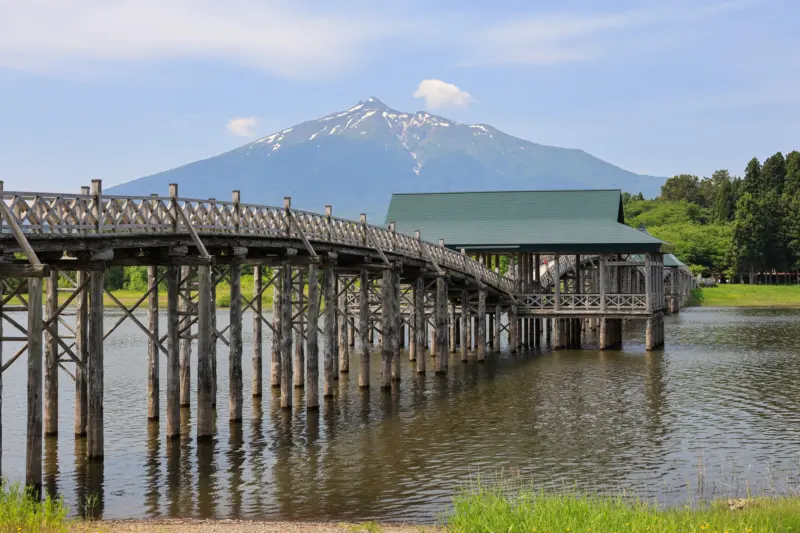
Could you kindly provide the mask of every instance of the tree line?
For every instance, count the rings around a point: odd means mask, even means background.
[[[687,174],[676,175],[665,182],[657,199],[647,200],[641,195],[623,194],[627,222],[634,227],[644,227],[653,235],[675,245],[675,255],[699,274],[730,279],[752,279],[754,273],[800,271],[800,152],[793,151],[785,156],[779,152],[760,162],[756,157],[749,161],[742,177],[731,176],[728,170],[719,170],[705,178]]]

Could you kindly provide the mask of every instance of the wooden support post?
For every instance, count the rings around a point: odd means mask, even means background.
[[[281,386],[282,366],[281,346],[282,342],[282,320],[283,314],[281,306],[283,301],[282,295],[283,275],[282,270],[278,269],[274,273],[273,290],[273,314],[272,323],[273,327],[272,334],[271,361],[271,372],[270,379],[272,387],[276,388]]]
[[[87,377],[86,366],[88,359],[88,310],[89,306],[87,284],[88,275],[86,271],[79,271],[77,275],[77,282],[79,287],[85,287],[76,298],[76,329],[75,338],[76,355],[84,365],[83,369],[76,365],[75,382],[76,397],[75,402],[75,412],[74,431],[75,435],[81,437],[86,436],[88,411],[87,394]]]
[[[104,417],[103,410],[104,358],[103,349],[104,275],[103,269],[90,272],[89,292],[89,349],[87,365],[88,375],[88,400],[87,451],[89,459],[101,459],[104,454],[104,429],[103,425]]]
[[[42,337],[43,331],[42,302],[42,278],[28,278],[28,343],[27,420],[26,473],[25,484],[40,495],[42,485],[42,439],[43,435],[42,416]]]
[[[408,309],[409,322],[408,335],[409,333],[408,344],[409,362],[415,362],[417,357],[416,334],[417,327],[416,320],[416,284],[414,284],[410,292],[411,296],[411,304]]]
[[[320,305],[318,271],[318,265],[313,263],[308,266],[308,283],[307,336],[307,388],[307,399],[306,406],[309,411],[319,408],[319,354],[318,331],[318,322]]]
[[[188,325],[192,322],[189,314],[191,310],[191,306],[188,301],[191,294],[191,275],[192,271],[189,266],[182,266],[181,271],[182,289],[184,294],[180,301],[181,323],[180,329],[182,332],[180,342],[180,407],[189,407],[191,396],[191,327]]]
[[[160,387],[159,378],[160,374],[159,365],[160,358],[158,316],[158,270],[156,266],[148,266],[148,289],[150,292],[148,299],[148,327],[152,335],[148,343],[148,383],[147,387],[148,407],[148,420],[154,421],[159,419],[160,409],[159,401],[160,397]]]
[[[468,362],[469,345],[468,332],[469,328],[468,325],[469,320],[468,309],[468,291],[462,289],[461,294],[461,312],[460,343],[461,362]]]
[[[0,370],[0,478],[3,478],[2,459],[2,404],[3,386],[2,371]],[[2,316],[3,306],[2,302],[3,300],[3,289],[2,280],[0,280],[0,340],[3,336],[3,320]],[[0,369],[3,366],[2,349],[2,342],[0,342]],[[0,180],[0,202],[3,201],[2,194],[2,188],[3,184]],[[2,223],[2,216],[0,216],[0,226]]]
[[[478,319],[477,338],[477,359],[480,363],[485,361],[486,343],[486,298],[487,294],[486,289],[481,288],[479,292]]]
[[[425,301],[425,280],[419,277],[416,281],[416,287],[414,291],[415,319],[415,325],[414,329],[415,335],[415,347],[417,363],[416,367],[417,373],[425,373],[426,369],[426,356],[425,352],[426,332]]]
[[[451,308],[450,313],[449,336],[450,342],[450,352],[454,354],[457,350],[457,339],[456,335],[457,327],[457,318],[456,303],[452,302],[450,305]]]
[[[555,253],[554,258],[554,263],[552,271],[553,282],[554,286],[554,293],[555,297],[554,306],[555,311],[559,311],[561,307],[560,296],[561,291],[560,268],[560,255]]]
[[[336,323],[336,276],[332,267],[326,266],[323,273],[323,285],[325,305],[324,318],[324,365],[323,369],[324,373],[323,393],[324,397],[332,397],[335,376],[334,369],[334,365],[336,338],[336,331],[335,327]]]
[[[58,363],[59,350],[58,337],[58,321],[57,317],[58,309],[58,272],[52,268],[47,281],[46,292],[46,320],[50,323],[45,332],[44,341],[44,357],[45,361],[44,372],[44,436],[54,436],[58,434],[58,374],[59,370]],[[40,301],[31,301],[30,305],[40,305]]]
[[[395,288],[393,282],[393,272],[387,268],[382,274],[381,286],[382,320],[381,325],[382,335],[381,356],[381,388],[386,389],[391,387],[391,371],[393,351],[393,344],[396,334],[394,330],[395,326],[394,313],[394,300]],[[362,357],[367,357],[367,352],[363,351]]]
[[[655,346],[654,317],[648,317],[646,321],[646,343],[645,341],[647,351],[652,351]]]
[[[518,345],[517,312],[518,310],[516,305],[512,305],[508,313],[508,346],[511,353],[517,353],[518,349]]]
[[[282,264],[281,273],[281,289],[280,293],[281,301],[281,337],[280,341],[281,375],[281,397],[280,404],[282,409],[290,409],[292,406],[292,353],[293,333],[291,295],[292,293],[292,275],[290,263],[286,261]]]
[[[217,285],[213,267],[212,267],[210,275],[211,282],[209,304],[209,319],[211,326],[211,336],[210,351],[211,367],[212,389],[211,396],[212,406],[212,410],[215,410],[217,405],[218,379],[217,364],[217,345],[218,337],[216,332],[217,330],[216,313],[217,309],[216,300],[216,289]]]
[[[494,352],[499,352],[501,348],[501,324],[502,308],[500,304],[495,305],[495,310],[494,317],[495,315],[494,325],[493,344],[492,348]]]
[[[647,313],[653,313],[653,288],[654,284],[653,275],[654,270],[652,259],[652,254],[648,252],[645,255],[645,285],[646,303]]]
[[[393,305],[393,324],[394,324],[391,349],[392,349],[392,380],[396,382],[401,379],[400,368],[400,363],[401,347],[403,343],[403,325],[400,306],[401,292],[400,274],[398,270],[392,269],[392,283],[394,290],[392,301]]]
[[[230,267],[230,305],[229,312],[230,316],[229,339],[229,420],[234,423],[242,420],[243,402],[243,382],[242,359],[243,344],[242,337],[242,309],[241,286],[241,266],[233,263]]]
[[[253,290],[253,295],[255,299],[253,303],[253,332],[252,343],[253,347],[252,360],[252,397],[261,397],[262,393],[263,373],[263,359],[262,355],[263,351],[262,314],[263,310],[262,289],[262,267],[259,265],[254,265],[253,270],[253,277],[254,281]]]
[[[305,332],[305,316],[303,311],[305,295],[305,281],[302,269],[297,269],[297,289],[295,297],[297,298],[296,308],[294,314],[297,318],[297,336],[294,353],[294,364],[293,383],[295,388],[303,388],[305,385],[305,342],[304,338]]]
[[[338,298],[338,306],[341,313],[339,317],[339,369],[340,373],[349,373],[349,337],[348,332],[349,328],[349,317],[347,295],[345,290]]]
[[[167,380],[166,400],[167,416],[166,439],[177,439],[180,435],[180,400],[179,339],[180,324],[179,319],[179,291],[180,267],[170,264],[167,268]]]
[[[197,441],[211,440],[213,433],[213,422],[212,389],[213,385],[211,363],[211,345],[213,341],[210,304],[213,285],[210,266],[199,266],[198,271],[198,288],[197,307],[198,311],[197,348]],[[231,285],[231,308],[235,305],[233,300],[234,292],[233,287],[234,281],[232,276]],[[231,337],[231,352],[233,352],[234,341],[232,332]],[[233,353],[231,353],[231,367],[235,364]],[[231,379],[231,395],[234,388],[233,379]],[[241,367],[239,373],[240,384],[241,386]],[[239,365],[241,366],[241,351],[239,357]],[[230,412],[233,420],[233,405]],[[238,413],[241,419],[241,406]]]
[[[436,350],[435,371],[438,375],[446,372],[448,352],[448,342],[447,321],[448,307],[447,280],[442,276],[436,278],[436,285],[435,320],[437,336],[436,337],[437,343]]]
[[[370,282],[368,272],[365,268],[360,271],[359,304],[360,304],[359,327],[359,331],[361,347],[361,352],[358,381],[359,388],[368,388],[370,385],[370,348],[367,333],[369,318],[369,308]]]

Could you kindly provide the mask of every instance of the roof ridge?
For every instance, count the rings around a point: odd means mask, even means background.
[[[458,194],[486,194],[509,193],[531,193],[535,192],[539,193],[562,192],[620,192],[623,190],[616,188],[606,188],[604,189],[547,189],[543,190],[539,189],[535,190],[522,189],[514,190],[471,191],[447,191],[429,192],[407,193],[392,193],[392,196],[412,196],[435,195]]]

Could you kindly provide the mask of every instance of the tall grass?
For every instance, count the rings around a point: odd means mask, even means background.
[[[525,532],[548,533],[622,533],[645,532],[769,533],[776,532],[797,533],[800,528],[800,498],[796,497],[723,500],[702,503],[675,508],[662,508],[621,495],[617,496],[586,495],[568,492],[556,494],[524,489],[512,494],[498,488],[476,486],[463,492],[455,498],[453,511],[448,517],[448,529],[454,533],[480,532],[491,533]]]
[[[4,480],[0,485],[0,532],[4,533],[9,532],[13,533],[66,532],[68,528],[67,514],[68,510],[65,506],[62,499],[53,499],[49,496],[40,501],[29,489],[23,489],[18,485],[8,485]]]

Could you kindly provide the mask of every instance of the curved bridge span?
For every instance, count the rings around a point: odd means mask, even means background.
[[[76,383],[75,434],[86,436],[89,459],[103,458],[104,342],[125,320],[134,323],[148,340],[148,417],[166,421],[166,438],[180,438],[180,406],[197,404],[196,438],[211,439],[217,395],[217,356],[228,357],[230,390],[228,401],[231,422],[241,420],[244,400],[242,337],[243,313],[253,314],[252,396],[260,397],[264,381],[280,390],[281,407],[292,408],[292,388],[305,387],[307,409],[317,409],[321,397],[333,396],[337,375],[350,371],[350,354],[358,350],[358,384],[370,388],[370,361],[374,332],[380,334],[380,386],[388,388],[400,376],[400,349],[407,343],[415,372],[447,372],[448,354],[459,348],[462,360],[484,360],[488,350],[500,350],[500,336],[505,330],[510,350],[519,349],[516,314],[518,282],[502,275],[463,253],[394,231],[393,225],[382,227],[334,217],[329,206],[324,214],[294,210],[288,197],[281,208],[245,203],[235,190],[231,201],[181,198],[175,185],[167,196],[116,196],[103,194],[99,179],[77,194],[3,191],[0,206],[0,270],[2,345],[0,361],[3,371],[25,358],[28,366],[28,399],[25,407],[28,417],[26,484],[42,487],[42,436],[58,434],[58,399],[67,379]],[[126,306],[104,287],[109,267],[147,266],[148,290],[136,303]],[[216,287],[223,282],[230,286],[230,326],[216,327]],[[104,322],[104,298],[110,298],[124,313],[110,325]],[[253,293],[241,293],[242,267],[254,270]],[[160,367],[166,365],[166,406],[159,405]],[[263,330],[272,331],[272,354],[263,355]],[[271,286],[275,292],[271,311],[264,308],[264,295]],[[167,315],[167,331],[159,331],[159,312]],[[159,308],[159,292],[166,292],[166,308]],[[196,370],[191,369],[193,347],[196,351]],[[487,316],[497,317],[487,332]],[[147,308],[146,320],[137,310]]]

